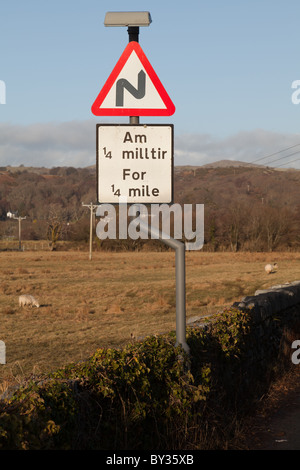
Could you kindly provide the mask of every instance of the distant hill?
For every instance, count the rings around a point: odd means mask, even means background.
[[[285,206],[292,210],[296,210],[300,203],[300,170],[295,170],[291,169],[284,171],[280,169],[273,168],[241,162],[224,161],[217,162],[197,167],[195,166],[179,166],[175,168],[175,197],[182,203],[191,201],[191,200],[203,203],[212,203],[221,207],[243,202],[248,205],[258,202],[271,205],[275,207],[281,207]]]
[[[264,167],[264,165],[258,165],[256,164],[239,161],[231,160],[221,160],[216,162],[215,162],[204,165],[202,166],[205,167],[217,168],[237,167]]]
[[[262,165],[258,164],[239,161],[233,160],[218,160],[220,161],[213,162],[200,166],[199,166],[186,165],[175,167],[181,169],[210,168],[227,168],[232,167],[230,168],[241,167],[263,168],[270,168],[275,169],[281,171],[300,171],[300,170],[295,169],[291,168],[283,168],[269,167],[266,165]]]
[[[263,168],[269,168],[274,170],[283,171],[300,171],[296,169],[290,168],[284,168],[268,167],[267,165],[263,165],[234,160],[221,160],[202,165],[184,165],[176,166],[175,169],[176,172],[180,172],[182,170],[192,170],[202,168],[233,168],[240,167]],[[30,172],[40,174],[51,174],[57,168],[63,169],[74,168],[72,167],[55,167],[51,168],[41,167],[26,167],[23,165],[18,166],[12,166],[0,167],[0,171],[7,171],[12,173],[19,172]],[[93,172],[96,170],[96,165],[91,165],[89,166],[83,168]]]

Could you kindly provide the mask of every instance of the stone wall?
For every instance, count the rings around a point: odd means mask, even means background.
[[[253,314],[257,320],[264,320],[277,314],[282,313],[298,305],[300,306],[300,281],[294,281],[294,282],[281,285],[277,285],[265,290],[257,290],[254,296],[248,296],[244,298],[239,302],[234,302],[233,307],[244,309],[247,308],[247,309],[251,308],[253,310]]]
[[[300,339],[300,280],[282,285],[276,285],[268,289],[256,291],[254,295],[245,297],[241,301],[233,303],[232,308],[250,312],[252,323],[251,332],[247,341],[247,352],[244,356],[241,366],[241,374],[243,377],[243,388],[255,383],[268,384],[277,374],[281,374],[293,367],[291,357],[293,352],[292,343],[295,339]]]
[[[295,366],[292,362],[291,357],[293,353],[292,342],[296,339],[300,339],[300,280],[282,285],[277,285],[265,290],[257,290],[253,296],[248,296],[236,302],[228,309],[213,316],[205,322],[200,317],[189,320],[189,326],[204,329],[207,335],[211,336],[214,349],[213,355],[208,349],[207,362],[210,362],[216,394],[216,404],[221,394],[224,398],[224,407],[231,401],[236,408],[238,402],[241,409],[252,405],[252,401],[266,393],[272,381]],[[236,348],[236,354],[232,354],[230,358],[226,358],[220,349],[221,337],[214,341],[215,330],[214,325],[224,324],[224,340],[240,328],[237,311],[244,312],[250,320],[250,328],[246,335],[237,335],[231,339],[233,345],[237,339]],[[232,318],[232,326],[228,323]],[[204,355],[202,359],[206,360]]]

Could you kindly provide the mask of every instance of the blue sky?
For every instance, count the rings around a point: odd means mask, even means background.
[[[200,165],[222,159],[242,160],[251,162],[300,143],[300,105],[292,104],[292,82],[300,79],[299,21],[300,3],[295,0],[205,0],[192,0],[188,2],[165,1],[64,0],[47,2],[38,0],[7,0],[0,5],[1,20],[0,39],[1,56],[0,79],[6,84],[6,104],[0,104],[0,165],[69,166],[87,166],[95,163],[95,124],[99,122],[129,122],[123,118],[95,117],[89,110],[128,42],[127,28],[106,28],[103,23],[106,11],[151,11],[152,25],[140,29],[140,44],[176,107],[175,115],[168,117],[142,117],[140,123],[173,123],[175,131],[175,164]],[[300,153],[284,159],[291,151],[277,153],[278,165],[299,158],[291,166],[300,169]],[[272,160],[264,159],[261,164]]]

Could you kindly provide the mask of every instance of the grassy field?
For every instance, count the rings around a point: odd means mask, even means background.
[[[119,347],[133,339],[152,334],[157,334],[176,329],[175,276],[175,252],[94,253],[90,262],[87,252],[63,252],[25,251],[21,252],[0,252],[0,339],[6,343],[6,365],[0,365],[0,393],[13,383],[18,383],[31,374],[41,374],[55,369],[68,363],[84,359],[100,347]],[[216,312],[247,295],[252,295],[257,289],[300,279],[300,253],[218,253],[186,252],[186,310],[188,319]],[[23,293],[33,294],[39,301],[41,308],[18,308],[18,296]],[[267,275],[264,271],[264,264],[277,261],[279,265],[278,273]]]

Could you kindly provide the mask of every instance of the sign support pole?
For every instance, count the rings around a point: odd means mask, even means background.
[[[139,220],[138,222],[140,230],[145,232],[157,239],[158,238],[165,244],[176,250],[175,251],[176,295],[176,346],[180,344],[185,352],[189,355],[190,349],[186,341],[186,296],[185,273],[185,243],[175,239],[165,234],[158,229],[148,226],[148,223],[144,223]]]
[[[175,249],[176,289],[176,336],[177,344],[181,344],[182,348],[189,354],[189,347],[186,342],[186,297],[185,274],[185,244],[178,240],[171,238],[169,240],[160,238],[162,242],[170,246]]]
[[[174,249],[175,249],[176,291],[176,344],[180,344],[187,353],[189,353],[189,347],[186,342],[186,297],[185,274],[185,244],[171,237],[169,238],[163,238],[162,232],[159,232],[159,239],[164,243]],[[138,42],[139,32],[139,27],[128,27],[129,42],[134,41]],[[130,116],[129,119],[130,124],[139,124],[139,116]]]
[[[182,348],[189,354],[189,347],[186,342],[186,302],[185,279],[185,244],[180,241],[163,234],[161,231],[157,231],[155,239],[159,238],[161,241],[175,250],[176,272],[176,345],[181,344]],[[106,26],[123,26],[128,25],[127,19],[125,22],[124,15],[128,15],[128,13],[113,13],[114,19],[108,20],[105,22]],[[139,27],[135,21],[134,26],[128,26],[128,30],[129,42],[139,42]],[[129,116],[129,123],[135,125],[139,124],[139,120],[140,116]],[[148,224],[140,223],[140,230],[153,233],[153,228],[149,229]],[[149,14],[148,16],[148,20],[140,23],[143,26],[147,25],[151,22]],[[175,111],[175,107],[172,105],[171,109],[173,113]],[[98,112],[92,112],[98,116]]]

